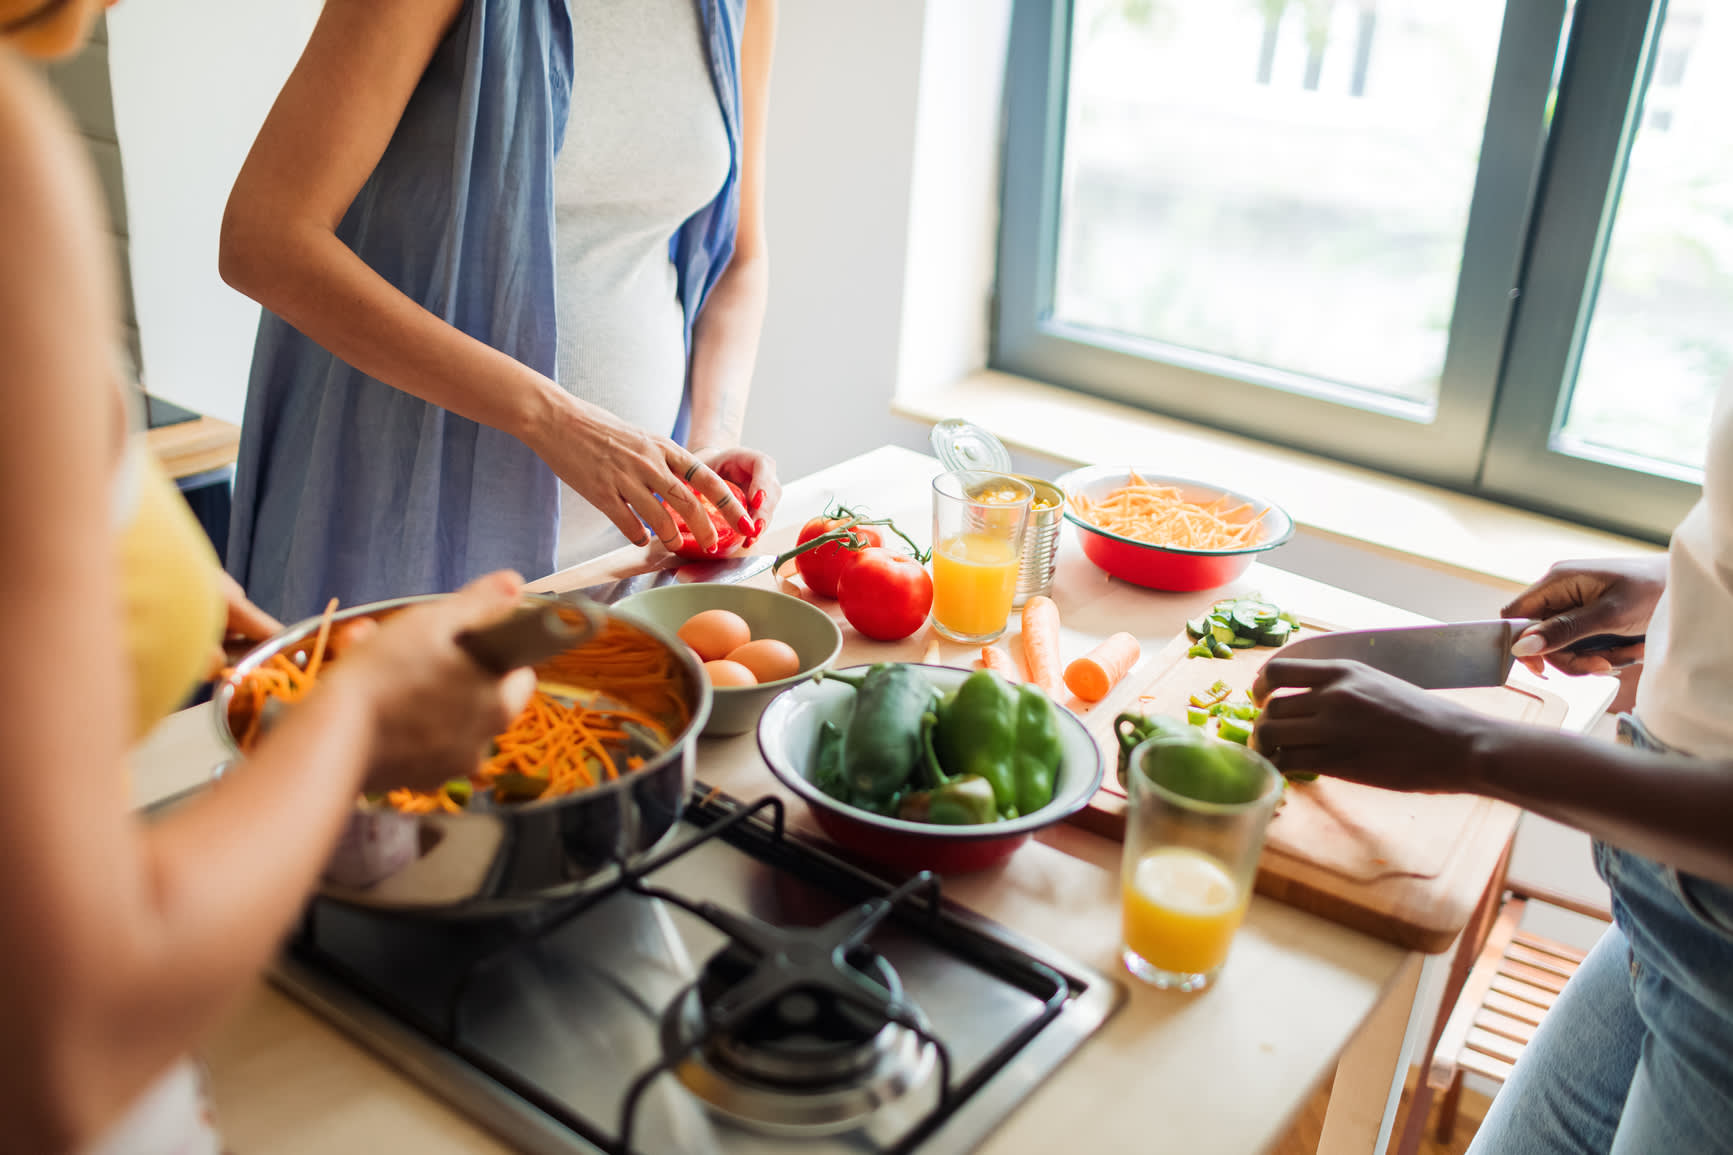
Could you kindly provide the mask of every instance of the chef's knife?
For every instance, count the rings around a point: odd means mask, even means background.
[[[1516,638],[1535,622],[1528,619],[1497,619],[1485,621],[1325,633],[1296,640],[1278,651],[1282,658],[1356,660],[1424,689],[1441,689],[1504,685],[1516,660],[1510,652]],[[1596,635],[1573,642],[1567,649],[1575,653],[1588,653],[1642,643],[1642,636]]]
[[[690,562],[676,559],[648,571],[582,588],[562,596],[576,596],[604,605],[611,605],[634,593],[666,585],[702,582],[733,584],[744,582],[769,569],[774,559],[771,554],[737,556],[713,561]]]

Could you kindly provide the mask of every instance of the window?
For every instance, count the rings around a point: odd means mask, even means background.
[[[994,366],[1246,434],[1650,537],[1664,537],[1699,490],[1708,404],[1733,365],[1733,138],[1720,122],[1733,86],[1733,10],[1708,0],[1507,0],[1015,0]]]

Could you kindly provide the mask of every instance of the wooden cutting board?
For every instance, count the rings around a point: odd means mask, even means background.
[[[1268,833],[1257,884],[1259,892],[1417,950],[1446,950],[1465,922],[1487,879],[1472,876],[1490,866],[1512,833],[1519,811],[1505,804],[1470,795],[1403,794],[1329,778],[1292,785]],[[1116,695],[1118,709],[1092,711],[1083,719],[1101,746],[1110,768],[1105,784],[1090,804],[1070,821],[1116,841],[1124,835],[1126,799],[1115,774],[1119,749],[1112,722],[1122,708],[1183,718],[1190,697],[1220,679],[1236,691],[1248,689],[1264,661],[1277,651],[1263,647],[1237,651],[1232,659],[1187,659],[1190,640],[1181,634],[1146,664],[1135,688]],[[1565,720],[1566,704],[1546,691],[1508,686],[1438,692],[1482,713],[1510,721],[1556,728]],[[1306,622],[1306,633],[1328,627]]]

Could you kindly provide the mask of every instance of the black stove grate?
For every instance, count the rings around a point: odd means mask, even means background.
[[[891,1151],[909,1153],[943,1124],[958,1104],[984,1084],[1062,1011],[1077,989],[1063,975],[1011,945],[944,918],[939,878],[925,871],[894,887],[786,835],[784,801],[773,796],[745,804],[699,787],[683,816],[698,832],[635,864],[620,864],[614,880],[537,925],[494,928],[499,939],[464,966],[437,1021],[364,975],[320,943],[319,915],[325,899],[311,903],[287,951],[299,961],[337,980],[506,1087],[608,1155],[640,1155],[631,1147],[637,1110],[647,1089],[718,1032],[734,1031],[771,1002],[799,986],[821,990],[864,1013],[901,1026],[935,1049],[939,1078],[937,1103]],[[461,1015],[465,997],[488,968],[564,927],[604,900],[626,891],[688,911],[725,934],[758,963],[739,986],[705,1010],[705,1027],[682,1049],[671,1049],[634,1079],[622,1103],[617,1134],[610,1135],[529,1080],[465,1040]],[[1041,1011],[954,1087],[950,1053],[915,1005],[863,978],[848,961],[887,917],[920,924],[924,935],[1043,1003]],[[817,928],[787,929],[648,883],[649,877],[704,844],[718,839],[857,904]]]

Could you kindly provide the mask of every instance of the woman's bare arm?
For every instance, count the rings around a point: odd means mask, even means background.
[[[767,302],[770,267],[762,212],[770,74],[774,48],[776,13],[775,0],[747,0],[741,52],[742,122],[739,223],[733,257],[711,292],[695,323],[691,361],[692,421],[689,446],[702,457],[714,463],[752,497],[764,493],[753,515],[769,518],[781,494],[773,463],[762,454],[728,452],[738,451]]]
[[[0,746],[6,761],[6,802],[0,809],[0,987],[8,992],[0,1024],[6,1078],[0,1096],[7,1139],[25,1151],[64,1151],[88,1142],[176,1056],[185,1052],[258,972],[306,897],[365,772],[405,759],[468,760],[508,714],[503,689],[462,657],[451,637],[462,622],[509,608],[519,587],[511,579],[432,607],[416,628],[387,625],[331,675],[340,692],[315,691],[276,728],[243,769],[200,798],[149,826],[134,817],[124,761],[131,715],[109,490],[118,460],[112,344],[115,293],[94,185],[67,125],[36,78],[0,53],[0,315],[0,388],[10,419],[0,425],[0,535],[9,559],[0,570],[0,630],[12,659],[0,666]]]

